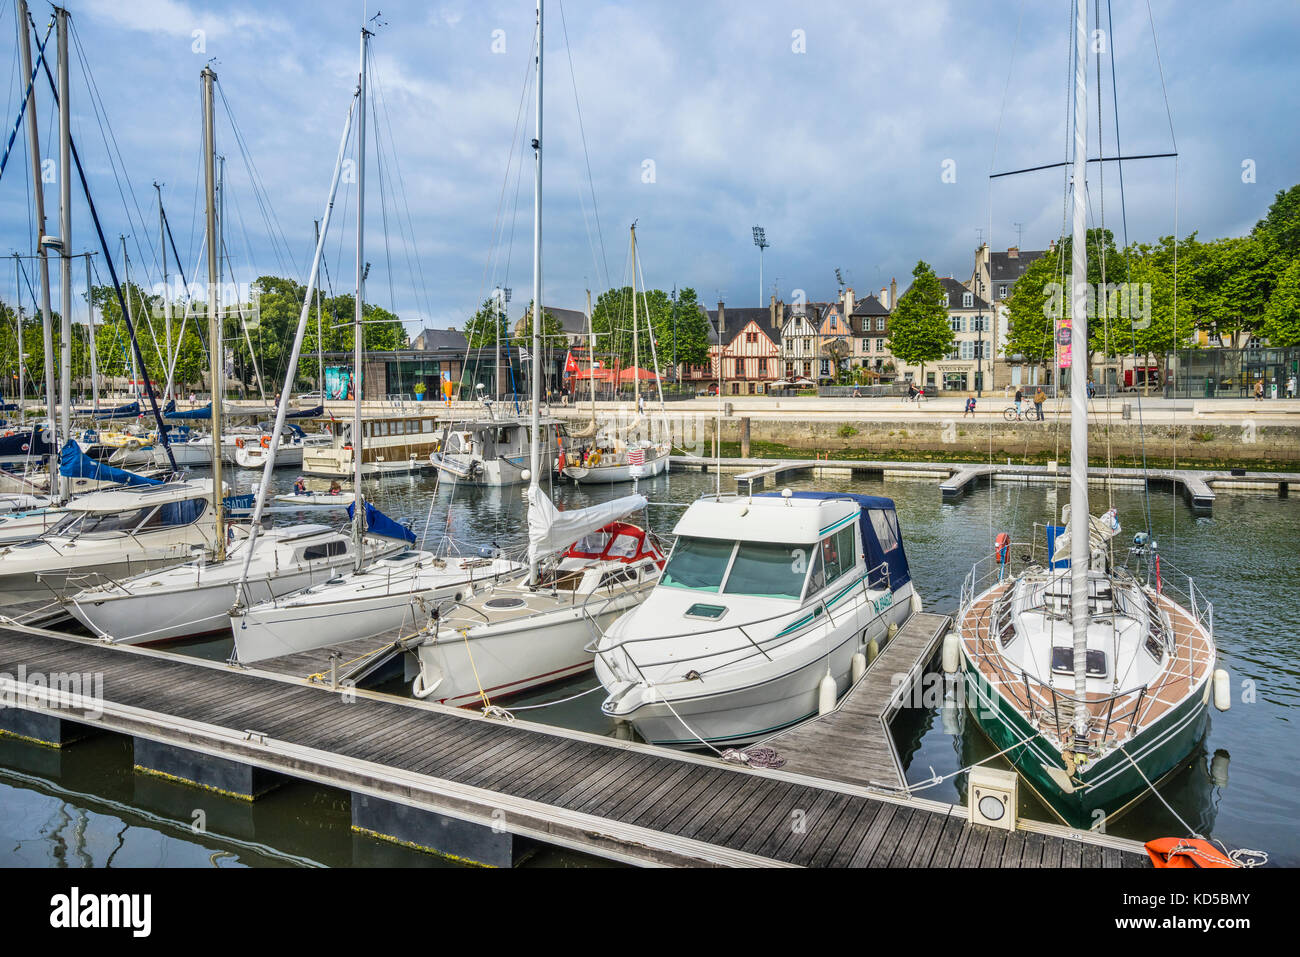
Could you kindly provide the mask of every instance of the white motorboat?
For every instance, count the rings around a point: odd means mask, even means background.
[[[476,589],[526,570],[522,564],[495,556],[439,556],[427,551],[407,549],[370,563],[360,571],[343,574],[298,592],[230,611],[229,621],[239,662],[247,664],[271,657],[315,649],[339,642],[385,634],[409,633],[424,623],[429,613],[447,601],[460,601],[472,595]]]
[[[69,502],[62,517],[38,538],[0,548],[0,601],[23,601],[62,596],[95,584],[127,578],[151,568],[187,561],[196,549],[207,550],[215,544],[215,520],[208,500],[212,492],[212,480],[195,480],[88,493]]]
[[[462,484],[481,486],[509,486],[525,483],[530,465],[530,424],[525,418],[487,419],[465,423],[459,428],[449,431],[443,449],[429,454],[429,462],[442,473]],[[539,469],[546,474],[555,467],[558,445],[551,439],[559,425],[556,420],[546,417],[540,423]]]
[[[474,594],[427,618],[423,629],[429,637],[415,649],[420,671],[412,687],[415,696],[458,706],[502,698],[580,674],[592,668],[591,643],[601,630],[648,595],[661,570],[664,557],[643,528],[619,520],[644,507],[645,498],[636,494],[588,508],[558,512],[537,486],[529,486],[530,562],[538,566],[534,579],[525,574],[476,589]]]
[[[669,447],[665,444],[656,444],[647,440],[640,440],[627,447],[606,452],[598,449],[590,453],[585,463],[574,462],[565,465],[561,474],[581,484],[593,484],[625,482],[654,477],[663,473],[669,462]]]
[[[643,739],[656,744],[687,746],[746,744],[818,713],[819,690],[829,674],[838,698],[851,684],[853,658],[874,641],[879,647],[921,604],[912,583],[893,500],[870,495],[787,491],[777,495],[707,497],[692,504],[673,530],[678,537],[659,583],[641,605],[609,626],[596,644],[596,674],[608,693],[601,710],[615,720],[629,722]]]
[[[232,525],[233,539],[222,562],[203,559],[84,589],[66,597],[68,611],[96,635],[113,643],[142,644],[226,630],[250,541],[245,530]],[[322,525],[306,524],[264,531],[255,541],[244,594],[254,601],[270,600],[330,578],[355,562],[352,536]],[[362,540],[362,552],[367,561],[404,547],[390,539],[367,534]]]
[[[303,463],[304,449],[311,447],[329,448],[333,442],[332,436],[325,434],[309,435],[296,425],[289,424],[281,435],[275,458],[276,467],[300,467]],[[268,457],[272,439],[270,433],[264,432],[253,442],[250,437],[242,436],[235,441],[234,462],[242,468],[258,469],[263,467]]]

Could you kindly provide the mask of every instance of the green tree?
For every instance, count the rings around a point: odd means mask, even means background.
[[[924,380],[924,364],[939,360],[950,352],[954,341],[954,336],[943,301],[943,287],[929,265],[919,260],[913,271],[913,284],[901,297],[889,321],[889,348],[895,357],[905,363],[919,365]]]
[[[677,303],[675,328],[676,342],[676,355],[679,363],[695,365],[703,365],[709,362],[709,327],[706,312],[698,302],[696,290],[692,287],[685,287],[679,291]]]
[[[470,349],[478,349],[486,347],[494,347],[499,338],[504,347],[509,337],[505,313],[492,298],[486,299],[466,323],[464,331]]]
[[[1300,346],[1300,257],[1293,259],[1281,275],[1264,314],[1263,330],[1271,345],[1279,347],[1291,347]]]

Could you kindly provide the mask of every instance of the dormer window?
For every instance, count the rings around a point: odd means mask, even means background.
[[[969,292],[963,294],[963,308],[969,308],[973,307],[973,294]]]
[[[943,297],[943,302],[944,308],[948,308],[950,305],[950,297],[948,293],[945,293]]]

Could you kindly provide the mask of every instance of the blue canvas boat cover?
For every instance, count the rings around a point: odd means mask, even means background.
[[[384,537],[402,540],[412,544],[416,543],[416,536],[412,530],[387,516],[369,502],[365,502],[366,526],[371,533]],[[355,502],[347,508],[350,520],[355,514]]]
[[[174,409],[164,412],[165,418],[176,420],[206,420],[211,418],[211,403],[207,404],[209,405],[186,411],[179,411]]]
[[[98,462],[85,455],[76,443],[69,441],[63,447],[60,459],[60,474],[66,477],[90,479],[133,486],[156,485],[162,484],[162,480],[144,476]]]
[[[861,507],[859,526],[868,569],[876,569],[887,563],[890,588],[895,590],[910,581],[910,570],[903,546],[894,500],[885,497],[848,493],[809,491],[793,491],[793,498],[824,500],[852,500]],[[873,586],[884,585],[884,574],[876,571],[868,581]],[[776,497],[778,492],[761,493],[761,497]]]

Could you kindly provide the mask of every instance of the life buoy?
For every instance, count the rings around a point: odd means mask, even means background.
[[[236,446],[241,449],[243,449],[245,444],[243,439],[244,438],[240,437],[236,439]]]
[[[562,473],[566,467],[566,459],[563,451],[561,450],[559,454],[556,466],[557,471]]]
[[[1239,866],[1211,843],[1197,839],[1163,838],[1146,842],[1145,848],[1154,866],[1158,868],[1234,868]]]
[[[270,437],[267,435],[262,435],[260,439],[260,446],[264,449],[268,449],[270,444]]]
[[[995,553],[997,564],[1005,564],[1009,556],[1009,550],[1010,538],[1007,533],[999,533],[995,538]]]

